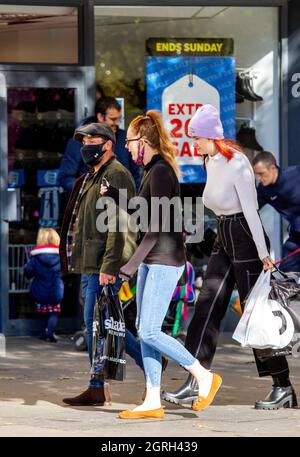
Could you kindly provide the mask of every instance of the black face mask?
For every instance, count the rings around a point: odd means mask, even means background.
[[[104,142],[103,144],[87,145],[82,146],[80,152],[84,163],[92,167],[98,164],[106,151],[107,150],[103,150],[103,146],[106,144]]]

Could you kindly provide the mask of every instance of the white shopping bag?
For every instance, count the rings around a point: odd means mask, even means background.
[[[245,347],[249,347],[257,349],[267,349],[265,348],[278,349],[283,348],[289,344],[293,337],[294,331],[294,325],[290,315],[277,301],[269,299],[269,295],[271,288],[270,283],[271,275],[271,271],[265,272],[263,271],[259,277],[250,294],[247,301],[244,314],[234,333],[233,338],[240,342]]]
[[[243,346],[247,345],[246,344],[246,340],[247,330],[248,323],[256,302],[260,296],[262,296],[263,289],[265,296],[267,299],[270,291],[270,276],[267,278],[264,271],[262,271],[251,291],[247,299],[242,317],[241,317],[239,322],[232,337],[237,341]]]
[[[251,316],[248,326],[248,332],[246,337],[249,348],[250,347],[258,349],[264,349],[268,348],[275,349],[280,349],[286,347],[292,340],[294,333],[294,324],[291,316],[285,308],[280,305],[277,301],[269,299],[261,305],[259,302],[255,307]]]

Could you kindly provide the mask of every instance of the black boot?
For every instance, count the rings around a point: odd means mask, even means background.
[[[94,405],[103,406],[105,401],[104,387],[102,385],[101,387],[93,388],[90,387],[85,391],[81,394],[75,397],[71,398],[64,398],[63,401],[65,403],[72,406],[90,406]]]
[[[198,396],[198,384],[195,378],[191,375],[189,375],[186,381],[176,392],[172,393],[164,391],[162,393],[162,399],[169,402],[181,405],[189,403],[193,403],[193,402]]]
[[[284,379],[280,379],[279,377],[273,377],[273,386],[271,391],[264,401],[257,401],[255,404],[255,409],[276,410],[280,408],[291,408],[297,406],[297,397],[288,377]]]

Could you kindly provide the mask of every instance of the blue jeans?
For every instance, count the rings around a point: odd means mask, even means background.
[[[95,304],[97,295],[101,293],[103,288],[99,283],[99,274],[82,274],[81,280],[82,284],[82,296],[84,300],[84,320],[86,328],[87,334],[87,343],[90,365],[92,365],[93,355],[93,330],[94,308]]]
[[[92,366],[93,354],[93,326],[94,310],[97,294],[101,293],[103,286],[100,286],[99,281],[99,274],[82,274],[81,280],[82,282],[82,294],[84,301],[84,318],[87,334],[87,342],[90,364]],[[126,351],[135,361],[140,368],[143,369],[143,363],[142,361],[140,344],[128,330],[126,330]],[[112,287],[115,293],[117,294],[121,285],[121,280],[118,280]]]
[[[148,264],[142,263],[139,268],[138,272],[137,287],[137,315],[136,326],[140,339],[147,387],[160,387],[161,379],[161,354],[165,355],[169,358],[174,360],[185,368],[191,367],[196,360],[179,341],[172,337],[163,333],[161,329],[163,321],[166,315],[175,288],[184,270],[184,265],[179,267],[155,264]]]
[[[142,371],[144,371],[143,358],[142,359],[141,345],[140,343],[135,337],[129,330],[125,329],[126,343],[126,352],[135,362]]]

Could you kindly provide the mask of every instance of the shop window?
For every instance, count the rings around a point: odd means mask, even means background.
[[[179,81],[185,71],[182,67],[186,66],[186,74],[194,75],[199,88],[207,87],[212,92],[216,89],[220,93],[220,88],[230,81],[231,89],[224,89],[225,97],[220,97],[220,108],[225,112],[233,107],[231,118],[226,120],[232,126],[224,132],[230,138],[237,138],[242,144],[249,159],[260,149],[271,150],[277,156],[279,148],[279,106],[278,7],[165,7],[95,6],[95,19],[96,80],[105,94],[123,99],[123,107],[125,111],[125,126],[127,127],[133,117],[148,109],[156,108],[161,110],[165,118],[167,111],[162,86],[167,89],[178,84],[178,97],[183,101],[188,93]],[[209,41],[220,39],[232,43],[233,51],[216,56],[232,56],[232,63],[224,62],[219,65],[220,70],[215,66],[213,53],[208,54],[206,58],[207,65],[197,61],[197,51],[193,61],[193,50],[202,49],[197,41],[202,39]],[[170,132],[186,155],[193,154],[184,138],[188,117],[183,119],[165,120]],[[158,42],[160,51],[175,49],[173,53],[161,52],[163,63],[149,63],[149,50],[152,42]],[[176,39],[195,40],[195,43],[188,43],[189,59],[182,53],[179,45],[175,44]],[[203,102],[194,87],[195,107]],[[218,86],[214,82],[214,78],[225,81]],[[202,173],[199,177],[198,182],[205,178]],[[175,58],[166,61],[168,55]],[[235,97],[235,80],[237,93]]]
[[[214,101],[219,109],[227,137],[240,140],[250,161],[259,149],[270,150],[279,158],[279,122],[280,62],[278,51],[279,9],[275,7],[226,7],[174,6],[170,7],[104,6],[95,6],[95,61],[96,79],[105,94],[123,99],[126,128],[134,117],[147,109],[159,109],[162,113],[165,124],[178,150],[178,160],[181,170],[181,196],[201,196],[206,178],[204,171],[201,167],[202,160],[192,148],[187,134],[189,120],[199,105]],[[215,43],[224,44],[227,52],[214,54]],[[273,225],[268,232],[273,240],[274,218],[272,214],[268,219],[269,225]],[[152,43],[158,44],[156,51],[162,51],[150,55]],[[205,228],[209,228],[212,215],[207,213]],[[186,46],[190,53],[182,52],[184,43],[192,41],[192,45]]]
[[[75,104],[76,88],[19,88],[9,87],[7,92],[8,108],[8,174],[9,234],[9,319],[34,318],[35,304],[29,293],[29,282],[24,275],[24,266],[28,260],[30,252],[35,244],[39,227],[50,227],[59,230],[63,214],[63,196],[62,191],[57,182],[58,171],[65,147],[68,140],[73,135],[75,119]],[[72,291],[70,300],[70,287],[66,287],[65,301],[67,305],[62,307],[64,316],[73,317],[77,311]]]
[[[29,6],[10,6],[0,5],[0,63],[11,63],[74,64],[78,63],[78,13],[76,8],[59,7]]]
[[[278,7],[177,7],[95,6],[95,30],[96,76],[97,82],[107,95],[123,98],[125,111],[125,126],[127,126],[132,118],[152,105],[146,96],[147,62],[146,43],[151,38],[197,38],[228,38],[233,40],[236,77],[240,75],[249,79],[254,92],[259,96],[257,101],[246,98],[240,99],[241,103],[235,103],[236,119],[235,131],[239,131],[242,125],[256,130],[256,139],[260,147],[274,151],[275,156],[279,148],[278,121],[279,88],[278,73],[279,60],[278,55]],[[171,66],[165,73],[165,78],[172,78],[172,74],[176,74],[176,68]]]

